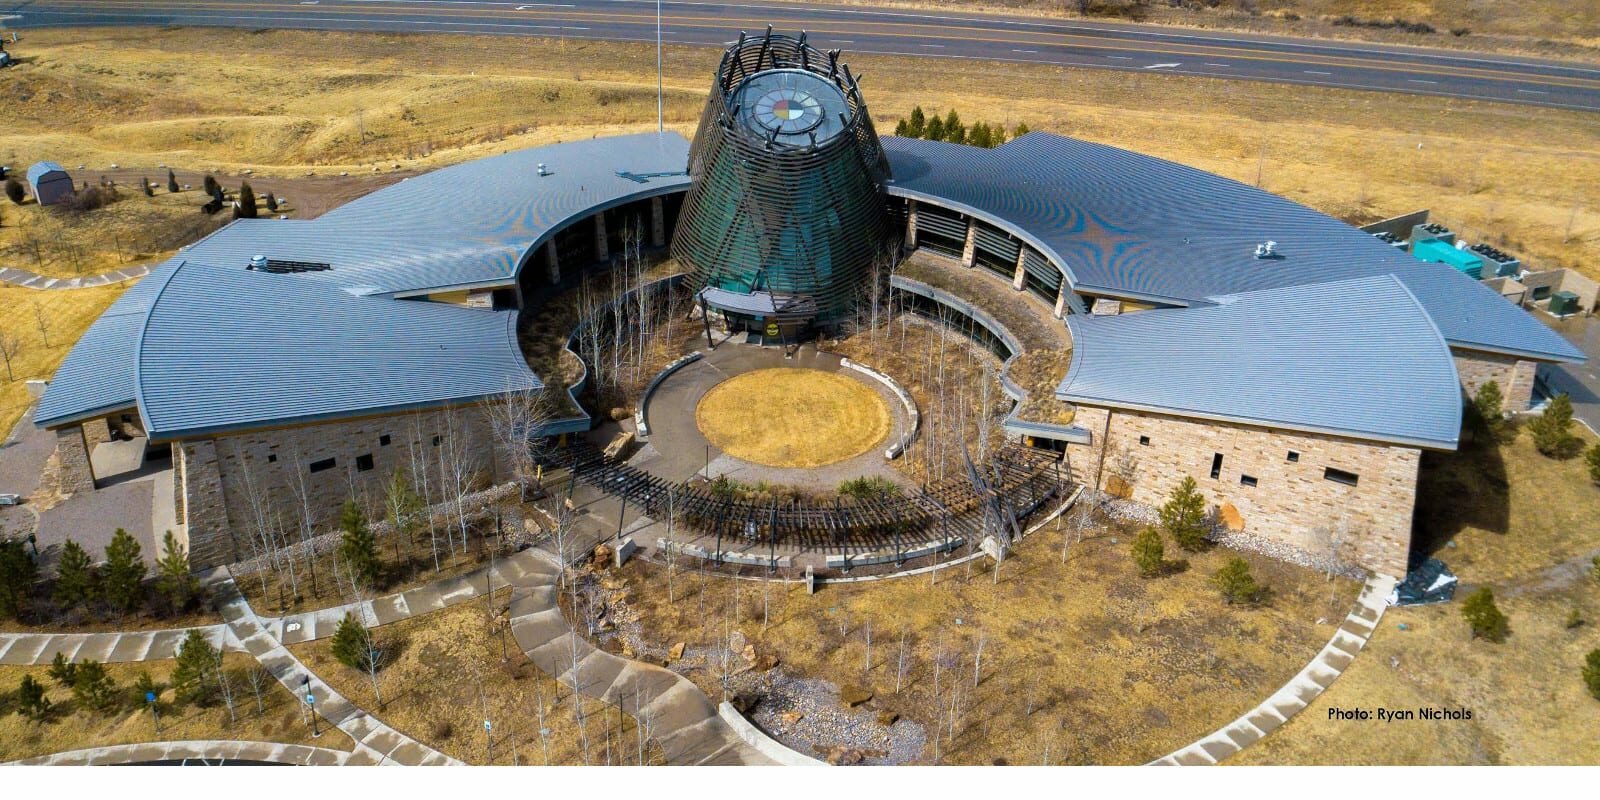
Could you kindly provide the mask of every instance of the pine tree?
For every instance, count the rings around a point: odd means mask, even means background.
[[[1575,455],[1582,441],[1571,432],[1572,416],[1572,408],[1570,400],[1566,394],[1559,394],[1552,399],[1540,415],[1528,424],[1536,449],[1542,454],[1551,458],[1568,458]]]
[[[1212,581],[1230,605],[1238,602],[1255,603],[1262,595],[1262,588],[1256,581],[1250,571],[1249,564],[1242,558],[1234,557],[1214,574]]]
[[[58,562],[57,576],[53,594],[54,601],[65,610],[88,605],[96,599],[97,589],[97,577],[92,558],[85,548],[69,538],[64,542]]]
[[[129,613],[137,609],[143,599],[142,583],[147,571],[138,542],[122,528],[118,528],[106,549],[106,563],[103,570],[102,585],[105,598],[112,607],[122,613]]]
[[[76,673],[71,684],[74,699],[80,704],[102,711],[111,707],[116,699],[117,686],[102,663],[91,659],[86,659],[77,665]]]
[[[353,614],[347,613],[341,621],[330,643],[331,653],[340,663],[349,668],[364,671],[370,670],[374,660],[376,648],[372,647],[371,632]]]
[[[279,208],[279,203],[274,193],[268,191],[264,198],[264,203],[269,212],[274,213],[278,212]]]
[[[355,581],[366,589],[376,585],[379,575],[380,565],[375,537],[368,526],[366,517],[354,500],[346,501],[341,517],[340,526],[343,533],[339,547],[339,556],[345,563]]]
[[[69,660],[63,652],[58,651],[47,669],[47,675],[61,687],[70,689],[76,680],[77,672],[77,665]]]
[[[180,187],[173,171],[169,168],[167,175],[167,189],[169,193],[176,193],[180,191]]]
[[[1596,699],[1600,701],[1600,647],[1591,651],[1586,655],[1585,662],[1582,668],[1582,675],[1584,683],[1589,693]]]
[[[1174,490],[1167,501],[1159,510],[1159,518],[1165,531],[1185,550],[1195,552],[1205,549],[1209,544],[1206,537],[1209,527],[1206,517],[1206,502],[1204,496],[1199,493],[1194,478],[1186,476]]]
[[[147,177],[141,177],[140,183],[143,194],[148,197],[153,197],[155,193],[153,185],[149,181]]]
[[[914,138],[922,138],[925,132],[927,121],[924,111],[920,106],[915,106],[911,112],[908,122],[908,126],[907,135]]]
[[[1164,545],[1160,534],[1152,527],[1145,527],[1132,541],[1132,554],[1141,577],[1149,578],[1159,576],[1165,568],[1164,553]]]
[[[17,691],[16,700],[18,711],[28,718],[36,722],[42,721],[49,713],[51,709],[51,703],[46,695],[45,687],[30,675],[24,675]]]
[[[1473,399],[1473,410],[1479,423],[1492,442],[1499,442],[1505,440],[1510,426],[1503,413],[1503,397],[1498,382],[1491,380],[1480,386]]]
[[[237,218],[254,219],[258,217],[258,212],[255,195],[253,189],[248,182],[243,182],[240,187],[237,198],[236,214]]]
[[[1008,134],[1003,124],[997,124],[991,127],[991,147],[998,147],[1004,144],[1008,139]]]
[[[947,114],[943,125],[944,140],[955,143],[964,143],[966,134],[966,130],[956,110],[952,108]]]
[[[7,196],[14,204],[19,205],[23,204],[26,198],[26,192],[22,183],[14,177],[7,177],[5,184],[5,191]]]
[[[217,197],[221,191],[220,184],[213,175],[206,174],[203,179],[203,188],[206,194],[211,197]]]
[[[0,539],[0,617],[17,618],[22,611],[31,593],[37,574],[37,567],[22,540]]]
[[[1030,132],[1030,128],[1024,123],[1020,122],[1014,127],[1011,138],[1020,138]]]
[[[902,118],[896,124],[893,135],[897,137],[907,137],[908,135],[909,126],[908,121]]]
[[[1508,618],[1500,611],[1495,603],[1492,590],[1484,586],[1469,596],[1462,606],[1462,614],[1469,624],[1473,638],[1483,638],[1495,643],[1502,642],[1509,633]]]
[[[921,138],[932,141],[940,141],[944,140],[944,122],[939,116],[935,115],[929,118],[923,130],[923,134]]]
[[[180,646],[171,680],[171,686],[178,701],[206,705],[214,701],[218,691],[217,673],[219,653],[206,639],[199,629],[191,629]]]
[[[1600,486],[1600,443],[1597,443],[1588,449],[1585,459],[1588,475],[1593,483]]]
[[[992,146],[991,141],[990,129],[987,123],[981,121],[976,123],[968,130],[966,143],[971,145],[984,148],[989,148]]]
[[[189,560],[186,551],[177,541],[172,531],[165,532],[163,540],[164,553],[157,564],[157,589],[167,598],[175,613],[181,612],[187,609],[198,592],[198,582],[191,573]]]

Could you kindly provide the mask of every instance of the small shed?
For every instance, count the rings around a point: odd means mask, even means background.
[[[74,185],[71,177],[60,164],[48,161],[41,161],[30,166],[27,173],[27,181],[35,199],[41,206],[58,204],[74,195]]]

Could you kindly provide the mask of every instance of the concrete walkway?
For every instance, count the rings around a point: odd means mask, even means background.
[[[213,740],[125,744],[76,750],[6,762],[7,765],[89,766],[102,765],[141,764],[156,762],[197,763],[220,766],[235,762],[281,764],[309,766],[360,765],[379,763],[364,754],[300,745],[263,742]]]
[[[1297,675],[1265,701],[1227,725],[1203,738],[1152,762],[1153,765],[1206,765],[1215,764],[1259,740],[1307,707],[1348,667],[1376,629],[1387,607],[1387,600],[1397,581],[1392,577],[1378,576],[1368,580],[1359,595],[1355,606],[1327,644]]]
[[[14,268],[0,268],[0,282],[33,289],[69,289],[97,287],[144,277],[149,273],[149,267],[143,265],[128,267],[97,275],[69,278],[50,278],[27,270]]]
[[[91,633],[0,633],[0,664],[22,666],[50,664],[57,653],[64,653],[71,662],[91,659],[105,663],[137,662],[175,658],[178,648],[191,628],[142,631]],[[213,646],[226,651],[243,651],[244,647],[225,625],[217,624],[198,628]]]
[[[345,698],[309,670],[280,642],[273,636],[242,595],[233,579],[229,577],[213,586],[219,610],[233,634],[270,674],[297,697],[303,698],[309,693],[314,699],[316,713],[353,739],[357,757],[375,759],[377,763],[389,763],[405,765],[457,765],[461,763],[395,730]]]
[[[510,608],[511,629],[519,646],[539,669],[584,695],[611,703],[638,719],[648,735],[658,741],[670,765],[771,765],[775,763],[743,740],[718,715],[716,707],[694,683],[667,669],[599,651],[571,629],[557,602],[559,569],[553,559],[538,562],[514,587]]]

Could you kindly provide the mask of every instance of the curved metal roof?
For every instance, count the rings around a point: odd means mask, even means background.
[[[1585,356],[1559,335],[1478,282],[1444,265],[1420,262],[1335,219],[1281,197],[1214,174],[1142,154],[1045,133],[1031,133],[993,149],[893,137],[882,140],[894,174],[889,193],[957,208],[1011,232],[1055,261],[1076,291],[1175,305],[1207,304],[1216,296],[1390,274],[1400,279],[1422,304],[1449,342],[1461,347],[1551,361],[1581,361]],[[1280,259],[1255,258],[1256,245],[1274,240]]]
[[[1055,394],[1066,401],[1233,422],[1431,448],[1455,449],[1461,425],[1461,390],[1450,349],[1415,297],[1392,275],[1220,296],[1215,305],[1146,311],[1112,316],[1067,318],[1075,343],[1068,373]]]
[[[482,310],[439,303],[358,296],[305,279],[309,274],[276,274],[187,262],[166,273],[152,299],[138,339],[133,388],[151,439],[172,439],[264,425],[314,421],[367,412],[389,412],[479,399],[509,391],[543,386],[525,362],[516,339],[515,312]]]

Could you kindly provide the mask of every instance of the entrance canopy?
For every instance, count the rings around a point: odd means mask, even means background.
[[[755,316],[794,319],[814,317],[817,312],[816,302],[810,297],[778,294],[762,291],[741,293],[708,286],[700,292],[699,297],[707,306],[726,312]]]

